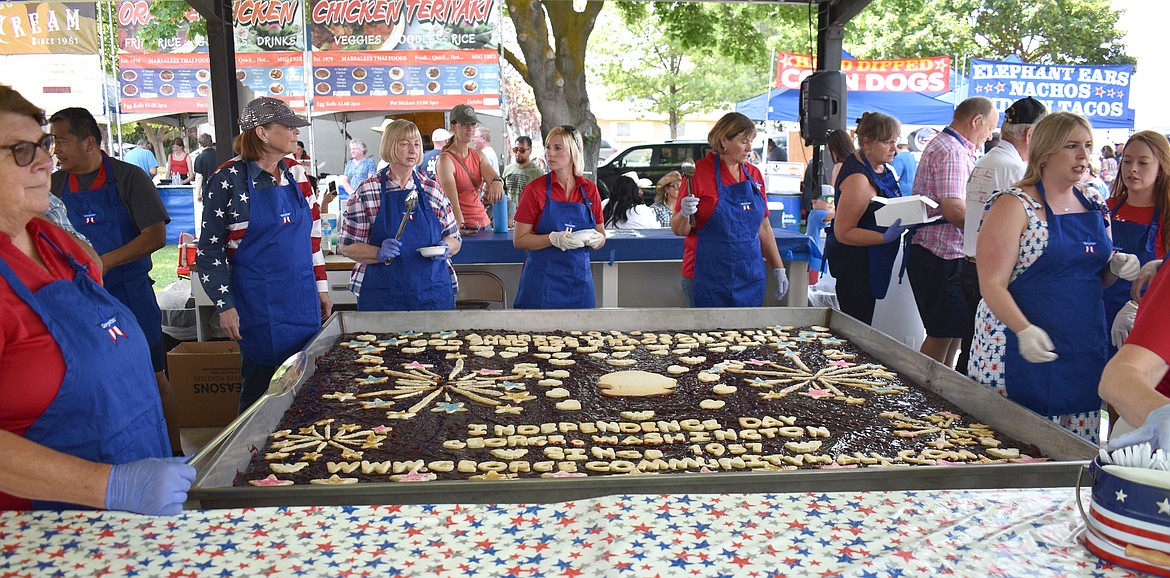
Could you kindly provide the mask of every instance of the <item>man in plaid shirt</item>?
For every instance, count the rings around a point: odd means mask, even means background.
[[[975,151],[990,139],[998,123],[998,115],[991,100],[984,97],[972,97],[960,103],[954,113],[952,122],[926,146],[919,163],[913,187],[913,194],[930,198],[940,205],[930,216],[941,215],[941,219],[914,232],[905,256],[911,286],[927,335],[919,351],[952,368],[961,346],[966,306],[960,282],[963,259],[963,228],[965,220],[966,183],[974,167]]]
[[[382,198],[381,189],[382,180],[390,178],[388,170],[383,168],[359,185],[346,209],[338,243],[342,246],[358,243],[369,243],[371,228],[380,211]],[[453,236],[461,239],[451,205],[437,183],[419,171],[419,179],[428,204],[439,221],[441,228],[441,237]],[[359,295],[365,272],[366,265],[358,264],[351,274],[349,288],[355,295]],[[458,294],[458,281],[453,266],[448,260],[453,294]],[[387,189],[399,189],[414,185],[410,183],[400,184],[390,179],[387,185]],[[424,206],[420,198],[420,207]]]

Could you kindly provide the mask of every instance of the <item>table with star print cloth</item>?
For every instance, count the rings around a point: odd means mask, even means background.
[[[1127,570],[1098,561],[1079,541],[1082,525],[1071,488],[1050,489],[965,490],[767,494],[615,496],[541,505],[437,505],[259,508],[189,511],[172,518],[89,511],[0,513],[0,576],[152,576],[175,577],[232,576],[640,576],[867,576],[1137,576]]]

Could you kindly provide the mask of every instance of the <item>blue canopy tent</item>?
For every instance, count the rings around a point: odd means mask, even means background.
[[[954,107],[951,98],[935,98],[948,93],[874,92],[848,91],[846,117],[850,125],[866,111],[882,112],[899,120],[902,124],[917,125],[945,125],[951,123]],[[799,106],[799,90],[775,88],[766,93],[738,102],[734,109],[754,120],[765,120],[797,122]]]

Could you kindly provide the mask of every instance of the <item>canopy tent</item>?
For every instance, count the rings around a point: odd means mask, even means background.
[[[908,125],[945,125],[951,122],[954,109],[952,97],[942,97],[950,93],[873,92],[859,91],[848,91],[846,112],[847,124],[853,124],[866,110],[885,113]],[[738,102],[734,109],[754,120],[764,120],[798,122],[799,102],[799,90],[775,88],[766,93]]]

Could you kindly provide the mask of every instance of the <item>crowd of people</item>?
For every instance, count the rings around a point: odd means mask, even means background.
[[[1001,117],[987,98],[974,97],[957,105],[952,122],[915,158],[905,151],[898,119],[870,111],[858,119],[854,135],[840,129],[827,135],[829,186],[810,195],[809,231],[826,228],[825,257],[842,311],[868,324],[891,281],[901,251],[926,336],[920,351],[1096,444],[1103,398],[1130,428],[1113,443],[1148,441],[1170,449],[1170,349],[1160,334],[1170,294],[1160,266],[1170,235],[1170,141],[1154,131],[1140,131],[1121,146],[1101,148],[1109,196],[1099,194],[1087,176],[1095,154],[1090,123],[1074,113],[1048,111],[1032,97],[1016,101]],[[168,218],[145,159],[115,160],[102,151],[98,124],[85,109],[67,108],[48,117],[13,89],[0,85],[0,297],[8,314],[0,325],[0,392],[15,401],[0,409],[0,509],[50,507],[62,503],[157,514],[178,513],[195,473],[183,462],[150,275],[150,254],[163,245]],[[545,158],[532,158],[533,140],[522,135],[511,148],[513,162],[502,168],[473,107],[458,104],[449,114],[449,126],[430,133],[436,150],[424,154],[421,130],[409,120],[389,119],[378,129],[380,169],[364,142],[353,140],[341,188],[345,194],[339,252],[355,261],[349,287],[362,311],[454,310],[459,281],[451,262],[466,237],[492,225],[491,207],[514,228],[512,243],[526,254],[514,307],[523,309],[594,308],[590,253],[606,245],[606,229],[666,227],[685,240],[679,283],[690,307],[759,307],[772,276],[777,300],[788,291],[788,277],[770,225],[763,175],[750,161],[757,125],[741,113],[727,113],[708,132],[711,152],[681,172],[669,172],[655,184],[630,173],[619,178],[606,201],[585,173],[585,141],[575,126],[557,126],[544,139]],[[332,311],[321,246],[321,206],[298,129],[310,124],[277,98],[261,97],[244,107],[232,159],[216,164],[212,139],[203,134],[195,154],[176,144],[168,157],[171,175],[201,190],[203,224],[197,250],[198,281],[213,300],[220,325],[242,351],[241,413],[262,396],[279,364],[304,347]],[[877,225],[882,201],[910,194],[929,198],[934,206],[929,222]],[[998,128],[1003,138],[984,155],[977,154]],[[653,205],[642,203],[642,188],[655,188]],[[769,157],[788,153],[769,140]],[[67,427],[84,420],[95,428]]]

